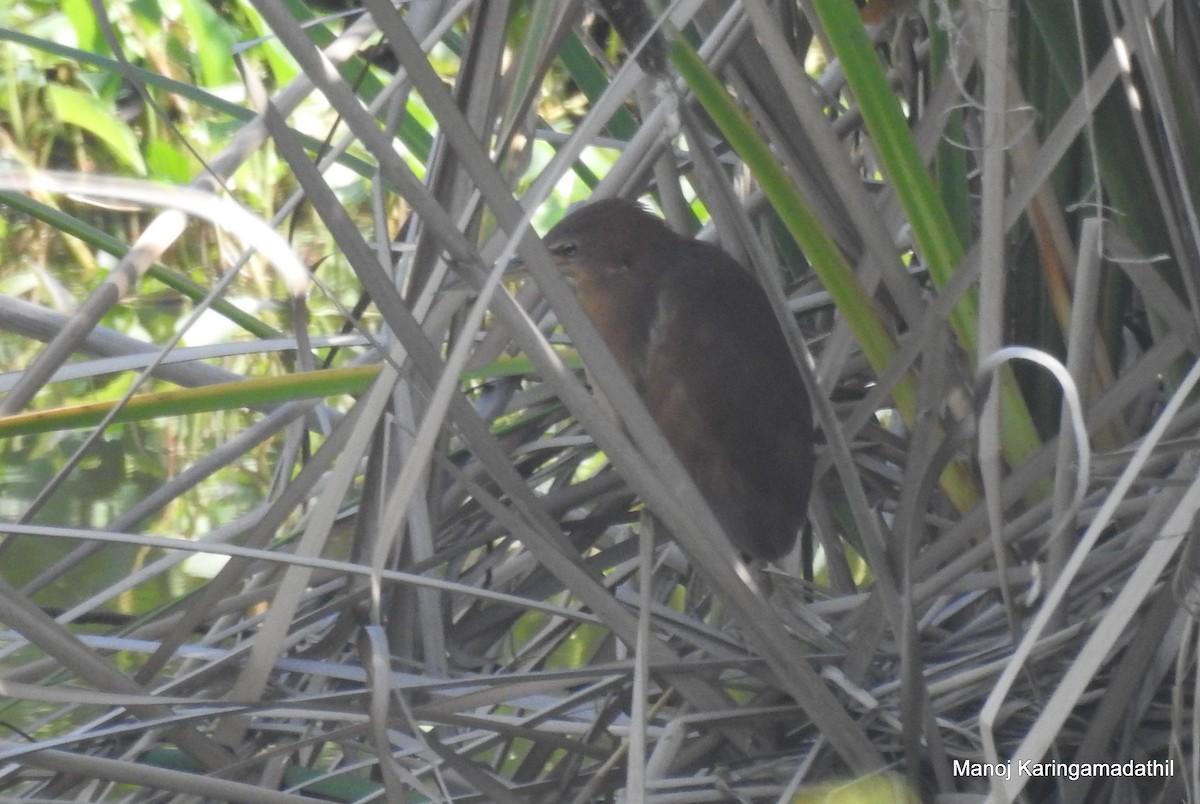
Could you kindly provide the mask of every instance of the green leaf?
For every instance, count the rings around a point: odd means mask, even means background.
[[[211,6],[203,0],[182,0],[181,5],[183,20],[189,39],[188,46],[198,64],[202,83],[209,87],[222,87],[237,82],[238,78],[232,57],[236,38],[230,26],[218,16]]]
[[[64,0],[61,7],[64,15],[74,30],[77,47],[99,53],[108,53],[109,49],[104,39],[100,34],[95,13],[90,4],[89,0]]]
[[[296,373],[274,377],[262,377],[235,382],[146,394],[133,397],[114,417],[113,422],[117,423],[249,407],[257,407],[298,400],[362,392],[378,373],[379,365]],[[19,414],[0,418],[0,438],[11,436],[95,426],[109,413],[115,403],[105,401]]]
[[[916,247],[931,278],[939,288],[948,283],[961,263],[965,252],[953,220],[934,181],[924,163],[872,43],[867,36],[854,4],[848,0],[814,0],[813,5],[840,62],[879,157],[880,166],[906,213]],[[1018,466],[1040,446],[1040,438],[1010,368],[1001,368],[1001,409],[1004,455],[1011,466]],[[974,288],[961,298],[950,314],[951,327],[961,347],[972,360],[976,356],[978,337],[978,301]]]
[[[183,185],[188,184],[195,172],[187,155],[163,140],[157,139],[150,141],[146,147],[146,159],[151,178],[161,181]]]
[[[91,94],[57,84],[51,84],[46,87],[47,97],[51,110],[60,122],[78,127],[88,132],[105,145],[118,160],[141,175],[146,175],[147,167],[140,151],[137,139],[130,127],[118,118],[111,106]]]

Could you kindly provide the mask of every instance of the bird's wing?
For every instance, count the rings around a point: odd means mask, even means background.
[[[709,478],[695,477],[708,497],[736,495],[747,527],[758,532],[795,530],[806,506],[812,459],[811,415],[807,396],[767,299],[751,277],[719,249],[696,242],[697,251],[660,278],[659,306],[652,329],[653,342],[642,385],[662,428],[686,464],[708,467]]]

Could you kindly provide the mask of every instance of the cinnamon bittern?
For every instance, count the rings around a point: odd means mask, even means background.
[[[812,476],[813,448],[812,412],[804,386],[764,290],[736,261],[716,246],[678,235],[637,203],[610,198],[587,205],[564,218],[543,239],[563,274],[574,285],[580,302],[736,547],[749,558],[776,559],[790,550],[805,517]]]

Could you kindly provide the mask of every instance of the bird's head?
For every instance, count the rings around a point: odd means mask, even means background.
[[[563,219],[546,234],[543,240],[563,274],[574,284],[636,278],[637,274],[652,271],[659,261],[655,257],[659,250],[669,247],[678,238],[662,221],[636,202],[616,198],[602,200],[580,208]]]

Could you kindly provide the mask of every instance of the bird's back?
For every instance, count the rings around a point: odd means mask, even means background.
[[[811,412],[807,395],[766,295],[748,274],[720,249],[697,241],[682,241],[678,255],[659,275],[658,301],[641,386],[651,412],[736,543],[754,557],[775,559],[790,549],[807,510],[812,460]]]

